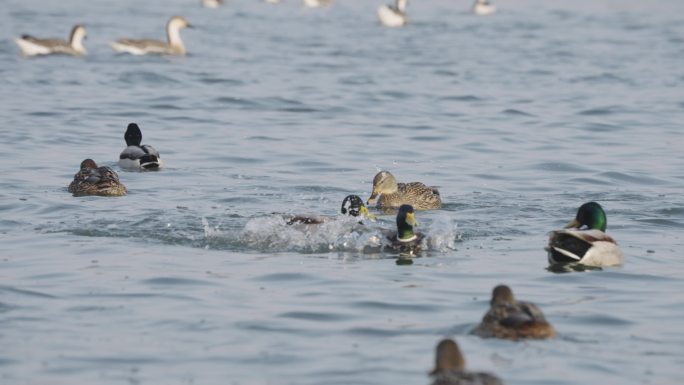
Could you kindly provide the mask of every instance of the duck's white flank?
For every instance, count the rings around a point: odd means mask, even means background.
[[[217,8],[222,5],[223,1],[221,0],[202,0],[202,5],[207,8]]]
[[[27,35],[14,39],[24,56],[33,56],[53,54],[62,54],[76,56],[81,56],[87,53],[83,43],[86,36],[86,31],[84,27],[80,25],[76,25],[72,29],[70,36],[69,41],[57,39],[40,39]]]
[[[190,26],[186,19],[180,16],[174,16],[169,21],[166,28],[167,36],[167,42],[150,39],[121,39],[111,43],[111,47],[116,51],[122,53],[128,53],[134,55],[156,54],[167,55],[185,55],[186,50],[180,35],[180,29],[185,28]]]
[[[483,16],[485,15],[489,15],[495,12],[496,12],[496,7],[487,0],[476,0],[476,1],[473,6],[472,11],[475,15],[479,15]]]
[[[332,0],[303,0],[304,5],[307,7],[313,8],[330,5],[332,2]]]
[[[606,266],[619,266],[624,264],[624,254],[612,238],[603,232],[595,229],[589,230],[567,229],[551,232],[552,238],[559,234],[569,235],[590,244],[590,247],[583,256],[579,256],[569,251],[556,246],[549,245],[548,247],[563,255],[564,255],[579,263],[584,265],[597,267]],[[549,249],[548,258],[550,263],[557,263],[553,259]]]
[[[400,27],[406,24],[407,22],[406,12],[407,0],[396,0],[395,6],[387,5],[383,5],[379,7],[377,12],[380,21],[384,26],[391,27]]]

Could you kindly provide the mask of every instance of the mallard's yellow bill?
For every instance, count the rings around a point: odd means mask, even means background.
[[[576,218],[575,218],[564,227],[565,229],[570,228],[579,228],[580,224],[577,220]]]
[[[376,219],[375,215],[369,213],[368,209],[364,206],[362,208],[361,206],[360,212],[362,215],[369,219],[374,220]]]
[[[406,216],[406,221],[409,225],[414,226],[418,226],[414,213],[407,213]]]

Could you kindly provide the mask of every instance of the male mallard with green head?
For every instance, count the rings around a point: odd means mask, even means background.
[[[361,224],[363,219],[369,219],[374,220],[375,216],[369,213],[361,198],[356,195],[349,195],[343,199],[341,209],[341,213],[352,217],[359,217]],[[317,216],[305,216],[299,215],[286,218],[288,225],[299,224],[321,224],[331,219],[333,217]]]
[[[85,159],[80,166],[80,171],[75,174],[74,179],[68,187],[68,191],[76,197],[81,196],[93,195],[102,196],[122,196],[127,194],[126,187],[120,182],[117,173],[107,166],[98,167],[96,163],[91,159]]]
[[[451,339],[444,339],[437,345],[436,352],[436,362],[435,369],[429,374],[435,378],[431,385],[502,385],[503,383],[497,376],[487,373],[465,371],[465,361],[456,342]]]
[[[555,337],[555,330],[545,319],[543,314],[537,306],[529,302],[516,301],[510,288],[505,285],[500,285],[494,288],[490,304],[490,308],[483,318],[481,322],[471,333],[472,333],[484,338],[495,338],[515,340],[528,338],[539,339],[546,339]]]
[[[372,193],[370,197],[367,201],[368,205],[375,203],[376,199],[379,207],[387,208],[390,207],[398,207],[404,204],[410,204],[417,210],[437,209],[441,207],[441,198],[437,189],[419,182],[405,183],[398,183],[393,175],[387,171],[381,171],[374,177],[373,184]]]
[[[551,232],[548,245],[545,249],[548,253],[548,259],[550,264],[565,263],[577,263],[589,266],[605,266],[622,265],[624,261],[624,256],[614,240],[605,233],[607,222],[606,215],[602,207],[597,202],[588,202],[579,207],[576,217],[563,229]]]
[[[397,231],[391,231],[384,234],[390,243],[385,248],[402,253],[414,254],[420,251],[422,240],[426,237],[421,232],[414,232],[413,227],[417,225],[414,208],[410,205],[406,204],[401,206],[400,206],[396,217]]]

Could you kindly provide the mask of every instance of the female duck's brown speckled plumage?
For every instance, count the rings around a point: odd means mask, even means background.
[[[107,166],[100,167],[91,159],[85,159],[81,164],[80,171],[75,174],[74,179],[69,186],[67,190],[75,196],[85,196],[89,195],[108,196],[122,196],[128,194],[125,186],[120,182],[117,173]]]
[[[555,330],[545,319],[540,309],[533,304],[528,302],[516,301],[510,288],[504,285],[498,285],[493,291],[490,310],[486,313],[478,327],[471,332],[483,338],[497,338],[514,340],[527,338],[544,339],[555,337]]]
[[[405,183],[398,183],[393,175],[387,171],[381,171],[374,177],[372,193],[366,204],[370,205],[377,200],[378,206],[383,208],[394,207],[398,207],[404,204],[412,205],[417,210],[421,210],[436,209],[441,207],[441,198],[437,189],[419,182]]]
[[[456,342],[450,339],[444,339],[437,345],[436,352],[436,362],[435,369],[429,374],[435,378],[431,385],[503,385],[502,381],[494,375],[487,373],[469,372],[465,371],[465,361]]]

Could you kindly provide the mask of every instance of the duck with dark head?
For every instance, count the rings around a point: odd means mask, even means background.
[[[574,219],[567,224],[564,229],[552,231],[549,236],[548,244],[546,248],[548,260],[551,265],[558,264],[579,264],[585,266],[596,267],[622,265],[624,261],[624,256],[614,239],[605,233],[607,225],[606,215],[601,205],[595,202],[589,202],[580,206]]]
[[[340,213],[351,217],[359,218],[359,223],[363,224],[363,221],[367,219],[371,220],[375,220],[375,216],[369,213],[367,208],[360,197],[356,195],[349,195],[344,198],[341,207]],[[285,217],[287,225],[301,224],[305,224],[309,225],[314,224],[322,224],[334,218],[329,216],[315,216],[298,215],[294,216]]]

